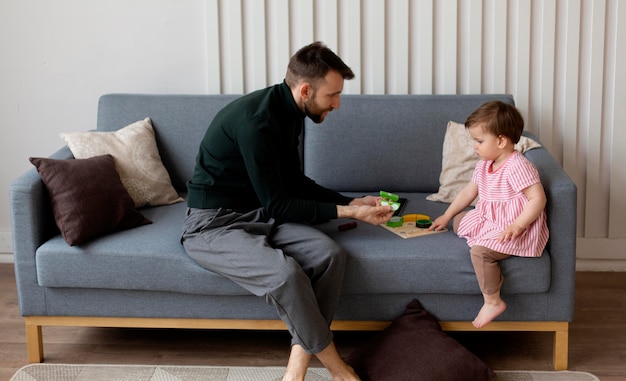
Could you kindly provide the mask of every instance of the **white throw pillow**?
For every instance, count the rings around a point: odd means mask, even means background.
[[[108,132],[91,131],[81,132],[61,133],[60,135],[67,143],[75,158],[82,159],[108,154],[113,156],[116,168],[119,173],[122,182],[135,203],[135,207],[165,205],[183,201],[171,184],[171,180],[167,171],[163,165],[156,145],[155,134],[149,117],[131,124],[116,131]]]
[[[473,146],[474,142],[464,125],[453,121],[449,121],[444,139],[442,158],[442,169],[439,180],[440,184],[438,192],[430,195],[425,198],[428,200],[448,203],[452,203],[454,199],[463,188],[471,179],[476,163],[479,159],[476,155]],[[528,150],[535,148],[541,147],[541,145],[528,137],[522,136],[519,142],[515,145],[515,149],[523,153]],[[475,204],[476,200],[472,203]]]

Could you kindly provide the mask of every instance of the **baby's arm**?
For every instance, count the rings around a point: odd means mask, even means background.
[[[432,230],[438,231],[446,228],[452,218],[453,218],[471,204],[478,194],[478,187],[474,182],[469,182],[461,191],[447,209],[445,213],[437,218],[436,218],[431,227]]]
[[[510,241],[516,238],[533,222],[538,218],[544,209],[546,204],[546,198],[544,189],[540,182],[533,185],[523,190],[523,192],[529,200],[524,209],[511,225],[510,225],[500,234],[499,239],[500,242]]]

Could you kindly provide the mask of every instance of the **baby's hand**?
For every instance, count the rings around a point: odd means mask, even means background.
[[[498,238],[499,243],[500,242],[506,242],[511,241],[515,239],[521,235],[525,229],[517,225],[513,224],[511,224],[502,232]]]
[[[438,231],[443,229],[446,228],[450,220],[444,215],[437,217],[433,222],[430,228],[430,229],[434,231]]]

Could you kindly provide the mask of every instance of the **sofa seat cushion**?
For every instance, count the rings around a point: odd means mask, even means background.
[[[57,287],[168,291],[196,294],[235,295],[249,295],[246,290],[222,276],[201,267],[188,257],[180,241],[181,230],[186,211],[185,202],[171,205],[146,208],[140,211],[154,223],[128,231],[124,231],[101,237],[83,245],[71,247],[59,236],[54,237],[38,248],[36,255],[38,283],[43,287]]]
[[[210,295],[250,295],[242,287],[211,271],[203,269],[187,256],[179,240],[186,209],[185,203],[141,209],[153,224],[99,238],[81,246],[69,247],[59,235],[43,244],[37,251],[38,282],[41,286],[56,287],[169,291],[174,292]],[[343,289],[344,295],[375,294],[480,294],[471,263],[467,244],[450,231],[417,238],[403,239],[381,227],[360,223],[356,229],[341,232],[336,228],[344,220],[334,220],[318,227],[339,242],[349,254],[347,271]],[[550,264],[548,253],[539,258],[510,258],[501,263],[505,278],[503,293],[534,293],[547,291],[550,286]],[[446,208],[447,204],[425,201],[427,193],[401,195],[410,198],[404,213],[425,213],[434,218]]]
[[[450,230],[446,232],[406,239],[402,238],[383,228],[359,222],[356,229],[339,231],[337,226],[347,221],[337,220],[318,226],[327,234],[336,240],[347,250],[349,256],[343,294],[400,293],[481,294],[471,262],[468,243]],[[501,262],[502,271],[505,279],[501,292],[510,294],[547,292],[550,287],[550,276],[551,268],[549,254],[545,249],[542,257],[536,258],[511,257]],[[425,198],[429,193],[397,193],[409,199],[402,214],[415,213],[428,214],[432,220],[444,212],[449,204],[427,201]],[[345,193],[356,197],[363,194]]]

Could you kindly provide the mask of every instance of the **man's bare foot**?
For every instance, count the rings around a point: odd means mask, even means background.
[[[332,376],[334,381],[360,381],[360,378],[356,374],[352,367],[343,361],[338,352],[333,342],[332,342],[324,349],[315,355],[322,363]]]
[[[485,301],[485,302],[478,314],[472,323],[475,328],[482,328],[493,320],[505,311],[507,307],[505,302],[501,299],[497,298],[499,299],[494,303]]]
[[[335,346],[332,342],[323,350],[315,355],[322,363],[332,376],[334,381],[361,381],[351,366],[344,362],[337,351]]]
[[[358,376],[350,366],[348,366],[342,374],[335,374],[331,373],[331,376],[333,376],[333,381],[359,381],[361,380]]]
[[[315,355],[319,359],[329,372],[335,381],[360,381],[360,379],[351,367],[343,361],[332,342],[325,349]],[[303,381],[305,377],[313,355],[307,354],[300,345],[293,345],[285,374],[282,381]]]
[[[348,366],[346,370],[347,370],[347,373],[343,376],[336,376],[333,381],[359,381],[361,380],[358,376],[354,371],[352,367]]]
[[[286,371],[282,381],[304,381],[307,371],[307,370],[313,356],[305,352],[303,348],[299,345],[294,345],[292,347]]]

